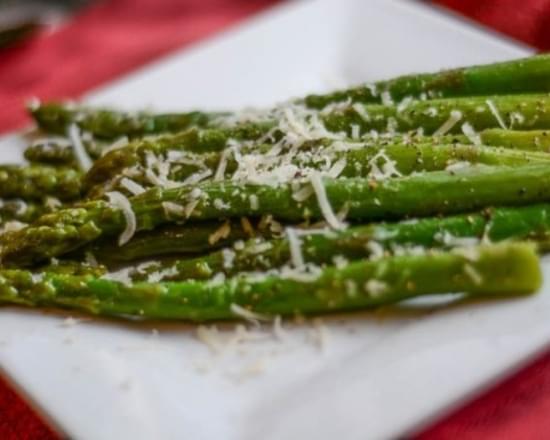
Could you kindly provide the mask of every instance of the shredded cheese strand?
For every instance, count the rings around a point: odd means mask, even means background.
[[[462,118],[462,113],[458,110],[452,110],[449,117],[432,135],[437,136],[443,135],[449,132]]]
[[[67,130],[67,134],[72,144],[74,154],[80,169],[84,172],[87,172],[92,166],[92,161],[89,156],[82,142],[81,136],[79,127],[74,123],[68,126]]]
[[[329,226],[334,229],[339,230],[345,229],[346,224],[340,221],[336,216],[328,199],[325,188],[320,176],[317,172],[313,172],[310,176],[310,180],[318,202],[320,210]]]
[[[502,129],[507,130],[508,130],[508,128],[504,122],[504,121],[495,105],[493,101],[487,98],[486,103],[489,109],[495,118]]]
[[[138,195],[144,193],[145,191],[144,187],[132,180],[125,177],[123,178],[122,178],[120,182],[120,186],[124,188],[134,195]]]
[[[297,234],[295,228],[286,228],[286,233],[289,244],[292,265],[297,269],[304,269],[305,263],[301,247],[302,243]]]
[[[110,203],[116,208],[120,210],[123,214],[126,222],[126,226],[124,230],[120,235],[118,241],[119,246],[121,246],[128,242],[132,238],[136,231],[137,227],[137,223],[135,214],[132,209],[131,204],[126,196],[121,193],[117,191],[106,192],[106,195],[109,199]]]

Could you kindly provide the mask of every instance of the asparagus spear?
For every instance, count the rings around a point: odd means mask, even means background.
[[[45,272],[54,275],[58,275],[73,276],[77,277],[82,276],[92,276],[97,278],[106,275],[108,272],[106,266],[94,262],[91,264],[88,262],[72,260],[60,260],[37,269],[32,273],[35,278],[41,278]]]
[[[508,148],[530,151],[534,151],[546,153],[550,153],[550,131],[544,130],[517,131],[498,129],[488,129],[480,132],[480,137],[484,145],[496,145]]]
[[[89,171],[86,177],[86,185],[90,187],[96,184],[107,181],[111,177],[125,169],[140,164],[145,165],[149,155],[164,157],[171,151],[188,151],[194,153],[201,153],[224,150],[229,139],[246,140],[254,140],[263,136],[268,128],[261,124],[255,124],[251,123],[229,128],[203,129],[205,130],[191,129],[180,133],[136,140],[122,148],[113,150],[107,153],[97,161]]]
[[[109,263],[118,262],[125,262],[164,255],[177,254],[198,254],[221,248],[239,240],[246,240],[252,236],[263,237],[272,237],[274,232],[266,228],[254,228],[250,230],[244,230],[241,221],[222,222],[216,221],[209,222],[190,223],[183,225],[173,225],[157,228],[152,231],[138,233],[126,244],[119,246],[108,239],[93,245],[90,250],[100,261]]]
[[[352,125],[360,126],[363,131],[374,130],[392,130],[403,132],[421,128],[424,134],[436,134],[442,131],[450,133],[460,133],[465,122],[478,131],[490,128],[509,128],[525,130],[536,129],[544,129],[550,127],[550,98],[546,95],[510,95],[504,96],[435,99],[426,101],[413,101],[404,110],[392,105],[367,105],[359,104],[347,107],[342,110],[336,110],[323,117],[327,129],[334,132],[345,132],[351,135]]]
[[[430,253],[424,255],[391,257],[373,261],[357,261],[341,269],[325,268],[316,279],[304,281],[272,275],[259,279],[241,277],[221,283],[193,281],[174,283],[143,283],[131,284],[86,276],[79,277],[47,273],[37,276],[22,270],[0,270],[0,302],[30,306],[49,306],[74,309],[97,315],[151,319],[175,319],[199,321],[240,318],[239,307],[258,313],[275,315],[310,314],[362,309],[391,304],[417,296],[440,293],[465,292],[473,296],[495,296],[532,293],[540,287],[542,278],[537,256],[533,247],[521,242],[478,247],[473,257],[472,252]]]
[[[29,162],[42,164],[63,165],[72,166],[74,163],[74,155],[70,144],[46,142],[48,143],[36,143],[31,145],[25,149],[24,156]]]
[[[40,199],[47,195],[52,195],[63,200],[73,200],[79,197],[81,193],[81,173],[73,169],[67,168],[60,168],[36,165],[30,166],[8,165],[0,165],[0,197],[12,198],[15,197],[27,199]]]
[[[454,163],[459,162],[481,163],[489,165],[517,165],[538,162],[546,162],[550,160],[550,156],[536,152],[516,151],[500,148],[492,148],[455,144],[443,145],[430,143],[422,144],[389,144],[379,148],[356,142],[347,150],[336,149],[327,139],[311,142],[307,147],[291,155],[269,156],[269,161],[259,167],[259,173],[273,172],[291,163],[300,169],[317,169],[330,174],[332,165],[344,163],[338,175],[342,177],[367,177],[378,168],[380,160],[389,160],[393,162],[397,173],[405,175],[415,172],[441,170]],[[90,198],[99,198],[106,188],[118,187],[117,182],[124,178],[131,171],[132,179],[147,187],[157,182],[150,180],[151,166],[146,155],[138,164],[133,163],[131,168],[126,167],[118,168],[122,163],[108,154],[104,159],[97,162],[85,177],[84,184]],[[225,176],[232,176],[243,161],[241,154],[236,157],[233,153],[221,152],[213,152],[205,154],[186,153],[178,156],[173,160],[168,159],[159,161],[168,167],[168,179],[174,182],[184,182],[192,176],[210,170],[210,176],[214,176],[221,161],[225,160]],[[261,164],[269,147],[257,146],[244,156]],[[124,162],[128,163],[129,156],[113,152],[125,158]],[[333,143],[338,146],[342,143]]]
[[[72,144],[67,140],[63,138],[45,138],[47,139],[37,141],[30,145],[25,149],[24,156],[29,162],[44,164],[58,165],[75,166],[75,159]],[[101,156],[102,151],[110,145],[109,143],[92,140],[83,139],[82,142],[89,156],[94,160]]]
[[[460,144],[472,144],[473,142],[480,143],[486,146],[504,147],[504,148],[545,153],[550,153],[550,131],[546,130],[511,130],[499,128],[489,128],[481,131],[477,133],[478,141],[474,138],[461,135],[427,136],[416,136],[409,141],[405,135],[403,139],[411,143],[427,143],[430,141],[445,144],[449,143]],[[391,142],[395,142],[400,138],[396,135]],[[385,140],[385,144],[391,141]]]
[[[384,223],[355,226],[342,231],[295,229],[294,233],[300,243],[299,247],[304,263],[331,264],[335,261],[355,260],[367,257],[378,257],[373,252],[406,252],[410,249],[415,251],[417,246],[428,247],[448,247],[467,242],[479,244],[482,240],[497,241],[513,239],[517,240],[534,239],[546,243],[550,235],[550,204],[540,204],[514,208],[497,208],[487,209],[480,213],[474,213],[438,218],[424,218],[393,223]],[[267,241],[255,237],[238,246],[213,252],[207,255],[153,264],[135,273],[132,279],[143,279],[154,273],[164,274],[162,280],[206,279],[220,272],[231,277],[241,272],[269,270],[291,263],[291,249],[287,238],[274,239]]]
[[[58,199],[46,197],[43,201],[27,201],[20,199],[0,199],[0,222],[4,223],[8,221],[17,221],[25,223],[31,222],[43,215],[54,211],[62,206]]]
[[[430,97],[486,95],[491,94],[506,94],[544,92],[550,91],[550,55],[540,55],[527,58],[485,65],[465,67],[434,73],[427,73],[407,75],[384,81],[379,81],[372,84],[364,85],[323,95],[311,95],[306,97],[304,101],[310,107],[320,109],[331,103],[349,100],[353,102],[372,103],[380,103],[382,92],[386,92],[397,102],[409,96],[419,98],[423,93]]]
[[[160,225],[189,219],[206,220],[273,214],[279,219],[292,222],[326,219],[336,227],[341,227],[335,218],[330,218],[329,210],[335,212],[346,210],[351,221],[363,221],[466,212],[490,206],[509,205],[525,205],[550,200],[550,167],[547,163],[514,167],[473,167],[457,172],[433,172],[380,181],[359,178],[319,181],[312,177],[316,192],[325,191],[328,203],[319,204],[314,195],[301,202],[294,200],[296,185],[283,184],[279,186],[218,182],[168,189],[155,188],[129,200],[136,221],[135,231],[150,230]],[[43,216],[32,225],[22,230],[6,233],[0,237],[0,256],[4,265],[28,264],[71,251],[102,237],[111,237],[124,232],[134,232],[125,219],[130,214],[106,202],[98,200]],[[181,204],[177,210],[166,210],[167,203]]]
[[[76,123],[81,130],[88,132],[99,138],[112,139],[122,136],[135,137],[156,133],[181,131],[193,127],[205,127],[218,117],[225,115],[224,113],[216,113],[192,112],[172,114],[130,113],[116,111],[105,109],[93,109],[67,104],[51,102],[30,108],[30,112],[40,128],[48,132],[63,134],[69,124]]]

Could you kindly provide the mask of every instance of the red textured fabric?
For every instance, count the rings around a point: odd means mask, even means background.
[[[275,0],[108,0],[89,8],[57,32],[49,34],[44,33],[21,46],[0,52],[0,125],[0,132],[16,128],[28,122],[20,105],[30,97],[50,98],[73,97],[146,63],[170,51],[207,36],[275,2]],[[546,438],[550,429],[550,351],[515,375],[415,436],[421,440],[444,439],[488,439],[523,440]],[[550,49],[550,0],[434,0],[434,1],[542,50]],[[58,438],[9,387],[4,381],[0,379],[0,439],[54,440]]]
[[[477,21],[500,32],[544,51],[550,50],[550,0],[436,0],[432,2],[451,9]]]
[[[517,374],[495,386],[489,392],[482,395],[455,412],[436,423],[414,438],[418,440],[453,439],[470,440],[536,440],[548,438],[550,434],[550,351],[531,363]]]
[[[57,440],[58,436],[32,412],[32,411],[18,396],[0,376],[0,438],[6,440]]]

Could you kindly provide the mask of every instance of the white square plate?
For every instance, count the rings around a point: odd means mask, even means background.
[[[281,342],[264,330],[265,340],[242,342],[213,355],[196,337],[193,326],[170,324],[134,325],[94,319],[70,326],[63,320],[67,315],[6,308],[0,310],[0,361],[3,369],[56,425],[71,437],[82,439],[308,439],[370,439],[394,437],[420,424],[519,363],[550,340],[550,286],[546,283],[541,293],[531,298],[388,314],[371,313],[327,320],[328,340],[323,346],[322,327],[286,325],[286,336]],[[141,70],[88,97],[91,102],[130,108],[184,109],[197,107],[210,109],[268,105],[298,95],[409,72],[509,59],[529,54],[528,50],[417,3],[396,0],[346,1],[293,2],[251,20],[243,26]],[[3,161],[17,157],[16,140],[12,136],[1,148]],[[544,263],[547,276],[550,264]]]

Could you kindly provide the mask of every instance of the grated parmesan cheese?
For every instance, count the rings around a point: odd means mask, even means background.
[[[118,241],[119,246],[122,246],[130,240],[136,232],[137,224],[135,213],[133,212],[131,204],[126,196],[117,191],[106,192],[106,195],[109,199],[110,204],[122,212],[126,222],[125,228],[120,235]]]
[[[249,196],[250,208],[253,210],[258,210],[259,208],[259,201],[257,195],[253,194]]]
[[[317,172],[313,172],[310,176],[310,180],[311,184],[316,196],[318,204],[322,214],[326,221],[329,226],[334,229],[339,230],[345,229],[347,225],[339,220],[334,213],[327,196],[325,188],[320,176]]]
[[[480,273],[470,264],[465,264],[463,268],[465,274],[471,279],[473,283],[477,285],[481,285],[483,281],[483,279]]]
[[[199,325],[196,330],[196,335],[197,339],[206,345],[210,349],[212,353],[217,354],[221,352],[224,345],[224,341],[219,337],[219,332],[216,325],[209,326]]]
[[[371,118],[367,111],[363,105],[359,103],[356,103],[351,106],[352,108],[357,114],[360,118],[366,122],[370,122]]]
[[[470,123],[466,122],[462,124],[461,129],[464,134],[470,141],[473,145],[478,146],[482,145],[482,143],[481,139],[479,135],[474,129]]]
[[[107,147],[102,150],[101,155],[102,156],[104,156],[112,151],[120,149],[128,145],[129,141],[127,136],[122,136]]]
[[[493,101],[487,98],[486,103],[490,111],[493,115],[501,128],[507,130],[508,128],[504,122],[504,121]]]
[[[176,203],[172,202],[162,202],[162,206],[164,213],[167,218],[176,217],[183,217],[185,214],[185,208],[182,206]]]
[[[365,246],[369,254],[370,259],[378,259],[384,257],[385,253],[384,247],[378,242],[373,240],[371,240],[367,242]]]
[[[347,164],[345,157],[342,157],[342,158],[335,162],[332,166],[327,173],[327,176],[331,178],[336,178],[342,173],[345,168]]]
[[[185,205],[184,210],[184,214],[186,218],[189,218],[192,214],[195,209],[199,203],[200,201],[199,199],[195,199],[190,201]]]
[[[231,226],[229,221],[227,221],[221,225],[218,229],[208,236],[208,242],[211,246],[212,245],[216,244],[219,240],[224,239],[228,237],[231,231]]]
[[[296,191],[293,191],[292,196],[293,199],[298,202],[303,202],[309,198],[310,196],[314,194],[314,191],[312,187],[308,185],[306,185]]]
[[[211,176],[213,171],[209,169],[205,169],[205,170],[194,173],[190,175],[183,181],[183,185],[191,185],[196,184]]]
[[[44,204],[48,209],[53,211],[62,206],[62,202],[57,198],[52,196],[46,196]],[[21,213],[17,212],[17,214],[23,214],[24,210]],[[26,208],[26,203],[25,205],[25,210]]]
[[[226,248],[222,250],[223,266],[225,269],[229,269],[233,266],[236,255],[236,253],[232,250],[228,248]]]
[[[231,312],[238,316],[255,325],[259,325],[259,321],[268,321],[271,319],[265,315],[253,312],[235,303],[231,303],[230,308]]]
[[[387,89],[380,94],[382,104],[388,106],[393,105],[394,102],[390,93]]]
[[[397,106],[397,111],[398,113],[402,113],[413,101],[413,99],[411,96],[407,96],[401,100]]]
[[[130,179],[126,177],[123,177],[120,182],[120,186],[124,188],[134,195],[138,195],[144,193],[146,190],[139,184],[133,180]]]
[[[471,163],[466,161],[457,161],[446,166],[445,170],[450,172],[451,173],[469,168],[470,166],[471,168]]]
[[[178,268],[175,266],[173,266],[168,268],[156,271],[149,274],[147,278],[147,281],[153,283],[159,282],[163,280],[167,277],[171,277],[179,274]]]
[[[223,180],[225,176],[225,172],[227,165],[228,157],[231,151],[230,149],[225,149],[222,153],[220,157],[220,160],[213,178],[214,181],[219,181]]]
[[[509,116],[510,120],[510,128],[514,127],[517,124],[522,125],[525,121],[525,117],[522,113],[516,111],[512,112],[511,112]]]
[[[273,321],[273,333],[274,335],[277,340],[282,341],[286,339],[287,338],[287,334],[282,325],[282,320],[281,315],[276,315]]]
[[[370,296],[375,298],[380,296],[386,292],[388,287],[386,283],[379,280],[373,279],[369,279],[365,284],[365,290]]]
[[[303,269],[305,265],[305,262],[301,248],[302,242],[299,238],[294,228],[286,228],[286,233],[289,244],[291,259],[292,264],[295,269]]]
[[[437,136],[443,135],[449,132],[462,118],[462,113],[458,110],[452,110],[449,117],[432,135]]]
[[[67,134],[72,144],[75,157],[80,169],[84,172],[87,172],[92,166],[92,162],[82,142],[80,131],[79,127],[73,123],[68,126],[67,130]]]
[[[230,208],[230,205],[226,203],[221,199],[220,198],[216,198],[213,202],[214,207],[219,210],[226,210]]]
[[[312,320],[313,328],[310,334],[311,338],[312,336],[313,341],[317,346],[321,352],[325,352],[327,348],[329,340],[329,335],[328,328],[324,324],[323,320],[320,318],[315,318]]]
[[[367,162],[370,167],[369,176],[376,180],[383,180],[394,177],[398,177],[402,176],[401,171],[400,173],[396,166],[396,161],[388,157],[384,149],[382,148]],[[380,160],[382,162],[380,166],[379,164]]]

